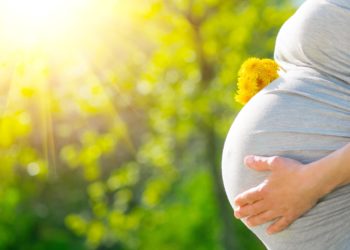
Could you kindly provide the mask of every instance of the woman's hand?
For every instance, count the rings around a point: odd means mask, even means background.
[[[249,226],[256,226],[274,220],[276,220],[268,227],[267,232],[270,234],[279,232],[287,228],[290,224],[307,211],[312,208],[323,195],[322,191],[319,187],[323,184],[318,182],[313,171],[309,171],[307,166],[293,159],[275,156],[271,157],[253,156],[247,156],[244,161],[247,166],[258,171],[271,171],[271,174],[261,184],[242,193],[237,196],[234,201],[236,208],[234,214],[236,218],[246,218],[246,224]]]

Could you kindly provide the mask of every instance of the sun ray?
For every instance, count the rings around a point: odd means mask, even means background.
[[[79,141],[80,131],[80,124],[82,118],[95,119],[94,112],[98,112],[108,117],[115,117],[108,120],[108,124],[102,124],[100,128],[95,128],[93,124],[85,129],[96,129],[98,133],[107,129],[112,133],[120,129],[114,137],[120,139],[130,153],[135,154],[136,150],[127,124],[113,102],[112,97],[125,98],[116,85],[103,77],[101,62],[113,60],[113,65],[125,59],[111,58],[109,46],[121,47],[117,39],[122,40],[120,32],[110,33],[116,28],[126,30],[117,20],[116,16],[119,1],[107,0],[104,5],[95,0],[0,0],[0,60],[7,60],[9,67],[6,72],[13,70],[11,80],[0,84],[8,86],[7,93],[0,93],[6,102],[0,114],[0,127],[2,122],[2,116],[8,112],[10,114],[14,109],[21,110],[30,116],[33,131],[24,138],[38,154],[38,161],[44,160],[51,176],[57,175],[57,165],[61,164],[59,156],[61,147],[64,143],[70,143],[70,138],[61,136],[61,127],[73,125],[71,129],[73,137]],[[102,90],[101,96],[85,95],[90,79],[102,77],[97,81]],[[66,71],[76,71],[77,65],[87,63],[86,70],[80,75],[66,74]],[[90,113],[79,106],[82,99],[97,110]],[[59,110],[62,105],[63,111],[53,111],[53,101],[56,97]],[[108,100],[107,102],[98,103],[103,94]],[[46,75],[40,67],[46,67],[51,70]],[[78,115],[76,125],[74,123],[75,115]],[[9,147],[16,146],[14,141]],[[131,106],[130,112],[136,112]]]
[[[52,110],[50,101],[52,97],[51,96],[51,92],[49,86],[49,80],[47,76],[44,72],[47,71],[39,67],[38,72],[41,82],[41,97],[40,97],[42,105],[40,106],[42,107],[41,112],[44,129],[43,130],[43,141],[45,146],[44,149],[46,161],[48,167],[51,171],[49,173],[53,177],[57,177],[57,170],[55,150],[55,140],[53,127]],[[44,64],[42,67],[46,67]]]
[[[108,99],[110,104],[111,109],[111,113],[116,116],[115,117],[116,121],[123,130],[123,133],[121,134],[122,138],[126,144],[127,148],[128,148],[129,152],[135,155],[137,150],[133,142],[131,137],[130,132],[126,123],[119,114],[116,107],[114,102],[113,102],[112,98],[109,93],[110,91],[114,92],[116,90],[111,88],[114,84],[107,85],[108,81],[105,79],[101,79],[100,83],[103,90],[104,94]],[[95,76],[96,75],[100,78],[97,70],[91,69],[91,70],[95,72]],[[117,96],[123,99],[123,95],[122,95]],[[135,114],[136,112],[132,107],[132,110]],[[90,67],[94,68],[94,65]],[[115,92],[117,93],[121,92],[119,91],[120,92]]]

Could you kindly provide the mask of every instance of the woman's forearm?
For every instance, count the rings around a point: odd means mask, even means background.
[[[324,196],[336,188],[350,183],[350,142],[344,146],[319,160],[306,164],[307,168],[304,169],[309,176],[309,180],[313,180],[313,182],[320,193],[320,197]]]

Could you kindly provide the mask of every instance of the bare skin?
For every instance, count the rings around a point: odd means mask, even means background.
[[[246,156],[244,160],[245,165],[257,171],[270,171],[270,175],[260,184],[236,196],[234,201],[236,208],[234,212],[235,217],[239,219],[245,218],[247,225],[252,226],[260,225],[268,222],[273,221],[267,229],[267,233],[271,234],[279,232],[285,229],[298,218],[313,207],[317,202],[321,198],[336,188],[350,183],[350,142],[348,144],[323,158],[314,162],[307,164],[303,164],[293,159],[276,156],[269,157],[257,156]]]

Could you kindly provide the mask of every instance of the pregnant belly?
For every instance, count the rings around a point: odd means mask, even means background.
[[[236,117],[227,136],[224,147],[222,161],[222,173],[224,184],[228,199],[232,207],[234,197],[243,191],[255,186],[265,179],[268,172],[258,172],[247,168],[243,163],[244,156],[250,154],[269,156],[277,155],[294,159],[306,163],[322,158],[350,142],[350,86],[344,82],[331,81],[314,73],[305,75],[294,72],[277,79],[262,90],[245,105]],[[305,232],[301,230],[295,230],[293,235],[289,231],[287,239],[282,236],[275,238],[274,244],[270,242],[271,238],[263,234],[263,229],[258,227],[254,232],[269,246],[276,244],[278,250],[279,239],[283,244],[283,249],[288,249],[288,237],[293,237],[297,240],[299,236],[305,238]],[[346,185],[347,191],[340,189],[327,197],[323,205],[327,206],[326,200],[332,200],[332,197],[337,197],[338,201],[345,199],[350,205],[350,189]],[[288,230],[304,227],[302,219]],[[315,216],[322,217],[319,211],[315,211]],[[318,238],[312,235],[309,240],[312,245],[312,239]],[[295,246],[295,240],[292,241],[291,250]],[[350,230],[350,220],[346,232]],[[324,209],[320,204],[320,210]],[[299,249],[305,249],[301,245]]]

